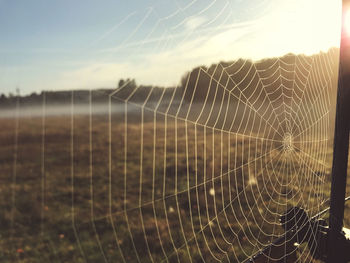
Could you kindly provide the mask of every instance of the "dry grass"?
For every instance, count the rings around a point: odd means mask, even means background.
[[[326,200],[329,192],[329,174],[325,175],[325,182],[309,181],[319,179],[315,176],[302,176],[308,171],[299,159],[288,157],[280,159],[282,150],[266,151],[276,145],[271,142],[219,132],[172,119],[165,125],[163,116],[157,116],[157,125],[149,121],[142,127],[137,119],[126,126],[124,116],[112,116],[111,128],[112,142],[109,144],[109,125],[108,116],[93,116],[91,131],[89,116],[75,116],[73,127],[70,116],[50,117],[45,120],[44,131],[41,118],[24,118],[19,120],[17,143],[16,149],[16,119],[0,119],[0,145],[0,202],[3,210],[0,215],[1,237],[1,258],[7,262],[104,262],[105,258],[110,262],[120,262],[123,256],[127,261],[158,262],[166,258],[171,262],[178,260],[182,262],[200,262],[202,257],[210,261],[215,257],[224,260],[242,259],[260,247],[250,243],[258,237],[260,242],[267,243],[272,237],[261,233],[261,228],[267,233],[282,234],[282,229],[275,225],[277,217],[266,209],[282,214],[288,206],[297,205],[308,208],[310,214],[317,212],[320,202]],[[309,161],[315,171],[320,167],[317,162]],[[328,149],[326,162],[330,164],[331,148]],[[292,169],[284,169],[287,161]],[[350,218],[348,208],[345,217]],[[294,156],[301,156],[301,151]],[[165,161],[164,148],[167,154]],[[271,159],[271,163],[264,166]]]

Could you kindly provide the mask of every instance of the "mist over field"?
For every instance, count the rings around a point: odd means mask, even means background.
[[[90,115],[90,104],[73,104],[73,108],[71,104],[65,104],[63,105],[48,105],[43,107],[38,105],[32,106],[25,106],[23,107],[2,109],[0,112],[0,118],[16,118],[17,116],[20,118],[36,118],[46,116],[44,117],[61,116],[68,116],[73,114],[76,115]],[[91,113],[95,115],[104,115],[109,112],[108,105],[104,104],[100,104],[98,105],[94,105],[91,109]],[[111,112],[114,113],[124,113],[124,105],[114,106]],[[129,107],[129,111],[132,111],[132,107],[133,106]]]

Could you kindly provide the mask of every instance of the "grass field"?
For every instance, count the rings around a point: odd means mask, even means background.
[[[329,170],[332,151],[329,141],[315,146],[328,150],[321,155],[324,159],[316,159],[318,152],[309,142],[302,143],[291,153],[274,141],[261,139],[260,135],[245,136],[219,131],[161,115],[154,115],[150,120],[142,122],[139,116],[127,121],[124,115],[116,114],[109,119],[108,114],[97,115],[53,116],[46,117],[6,118],[0,119],[0,203],[2,208],[0,214],[1,254],[2,262],[120,262],[124,260],[128,262],[177,262],[194,262],[222,260],[235,262],[244,259],[283,231],[278,225],[278,216],[291,206],[297,205],[306,208],[310,215],[327,206],[330,186]],[[305,246],[300,249],[300,258],[308,257]],[[345,222],[350,226],[350,214],[347,208]]]

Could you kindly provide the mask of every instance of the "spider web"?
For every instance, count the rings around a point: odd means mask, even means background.
[[[52,103],[48,92],[44,92],[42,98],[41,118],[24,118],[25,112],[17,99],[13,126],[6,124],[13,132],[13,165],[2,169],[11,176],[11,189],[7,190],[12,199],[8,209],[10,245],[16,261],[26,260],[18,248],[36,242],[40,245],[34,249],[24,249],[26,258],[43,258],[47,261],[104,262],[243,262],[284,234],[278,218],[291,206],[303,207],[311,217],[326,207],[328,203],[333,107],[337,77],[338,49],[310,56],[289,54],[281,57],[255,61],[241,59],[198,67],[188,73],[176,88],[142,87],[127,81],[112,92],[89,91],[87,107],[82,110],[77,103],[79,92],[71,91],[68,101],[67,113],[54,117],[47,112]],[[194,34],[204,36],[209,40],[212,33],[222,30],[233,17],[232,2],[225,2],[211,19],[202,25],[206,30],[193,30],[183,34],[177,31],[192,18],[189,11],[198,1],[193,1],[165,17],[161,17],[154,8],[147,9],[145,14],[116,49],[115,53],[132,50],[132,54],[141,52],[150,42],[156,52],[183,42]],[[161,38],[157,40],[151,37],[158,27],[179,14],[187,15],[182,21],[165,30]],[[155,17],[154,26],[140,42],[132,41],[141,27]],[[307,245],[296,248],[299,262],[310,262],[311,255]],[[102,41],[135,15],[131,13],[93,43]],[[199,15],[217,8],[215,1],[194,12]],[[26,143],[27,135],[36,143],[30,148]],[[307,241],[314,245],[315,237],[313,232]],[[33,166],[25,165],[25,160],[32,160]],[[269,259],[276,260],[272,255],[266,254]],[[28,197],[30,207],[23,197]],[[286,250],[285,255],[294,253]]]
[[[126,106],[123,121],[124,130],[119,138],[123,138],[124,170],[120,174],[124,176],[123,211],[115,213],[123,217],[121,224],[125,224],[133,248],[135,260],[143,258],[146,248],[149,258],[154,260],[154,243],[158,241],[165,261],[179,260],[228,261],[240,262],[245,257],[249,258],[283,233],[279,221],[280,216],[291,206],[303,207],[311,216],[327,205],[327,197],[329,174],[329,115],[333,85],[335,53],[332,51],[312,57],[288,55],[281,58],[253,63],[247,60],[239,60],[233,63],[220,63],[208,69],[201,67],[189,74],[184,88],[174,89],[166,98],[167,89],[158,95],[156,100],[152,100],[154,89],[149,91],[142,102],[134,101],[141,89],[132,90],[122,87],[110,95],[110,107],[121,102]],[[304,247],[299,254],[299,260],[309,259],[309,251]],[[157,233],[149,232],[152,227],[144,225],[151,220]],[[137,166],[138,181],[133,174],[133,166]],[[110,135],[112,149],[115,136]],[[145,235],[135,239],[139,231]],[[200,100],[200,91],[206,95]],[[159,225],[164,221],[165,230]],[[109,126],[118,125],[112,121]],[[139,124],[135,127],[134,118]],[[137,143],[136,150],[132,147]]]

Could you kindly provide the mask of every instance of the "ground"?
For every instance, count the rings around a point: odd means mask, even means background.
[[[163,261],[200,262],[203,258],[210,262],[215,259],[236,261],[244,259],[283,231],[279,226],[276,213],[282,214],[290,205],[305,206],[309,214],[315,214],[318,210],[327,206],[330,186],[329,170],[332,150],[331,145],[327,149],[325,159],[307,162],[319,175],[302,176],[308,170],[299,158],[306,158],[300,151],[290,155],[290,140],[288,136],[288,149],[276,146],[273,142],[259,139],[259,135],[250,137],[222,132],[174,119],[156,116],[156,123],[148,120],[141,125],[138,119],[126,121],[124,115],[114,115],[109,119],[108,113],[89,117],[90,115],[37,117],[0,119],[0,204],[2,208],[0,216],[1,252],[2,262],[119,262],[124,259],[128,262],[159,262]],[[348,202],[345,212],[345,224],[350,226],[350,211]],[[317,172],[317,163],[323,161],[328,168]],[[300,249],[300,256],[303,260],[307,253],[305,246]]]

